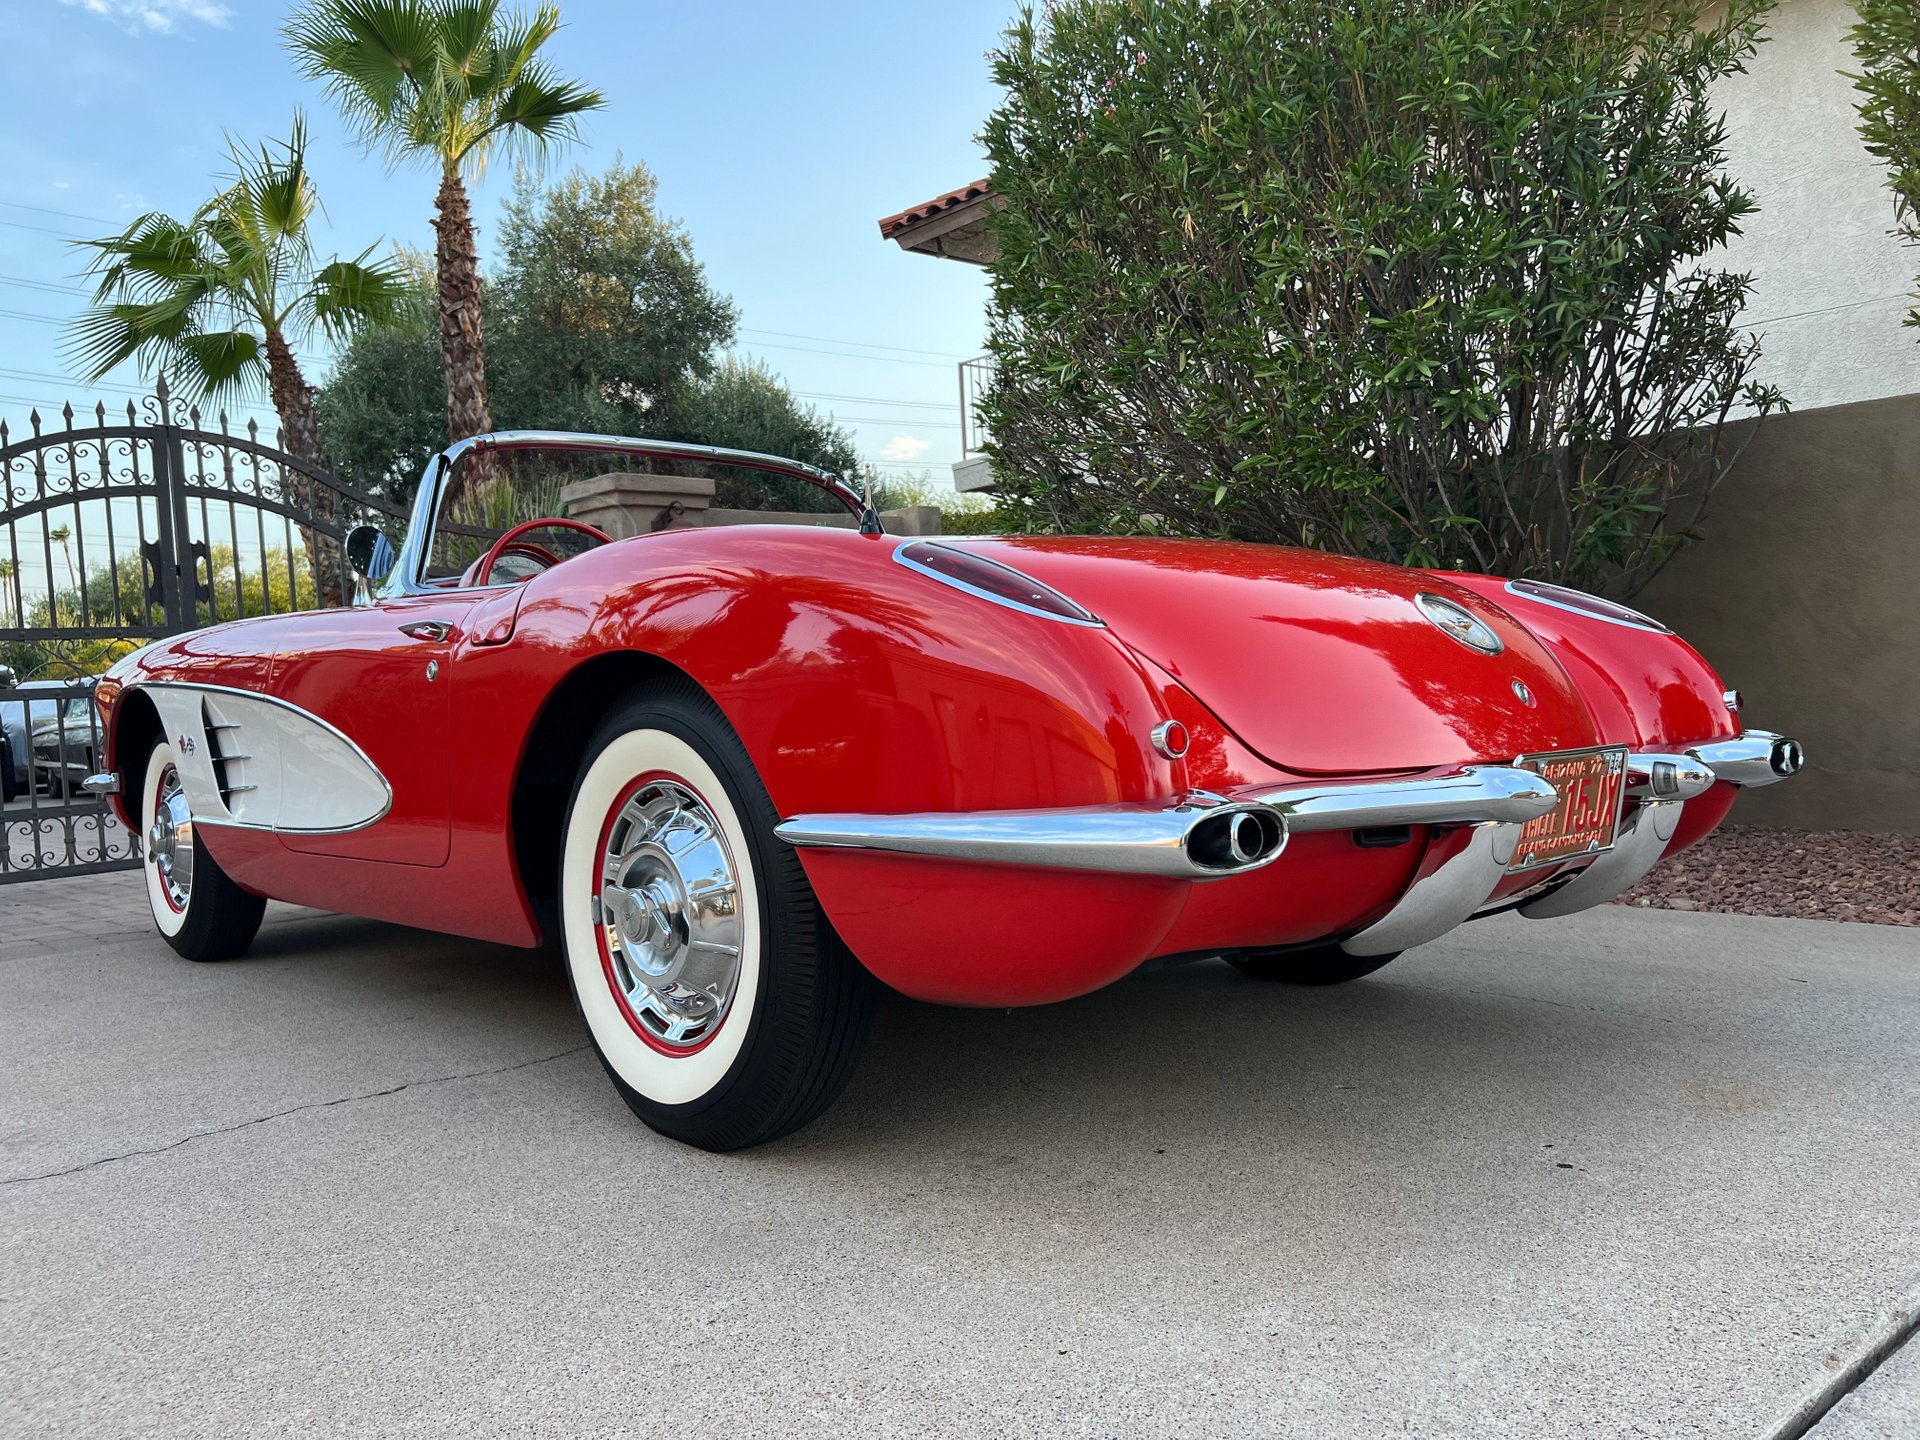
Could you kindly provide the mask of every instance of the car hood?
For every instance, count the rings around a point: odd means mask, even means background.
[[[1523,753],[1598,744],[1594,722],[1569,677],[1539,639],[1498,605],[1432,574],[1318,552],[1249,544],[1187,540],[1046,537],[955,541],[1032,575],[1101,617],[1121,640],[1179,681],[1251,749],[1273,765],[1311,774],[1417,770],[1475,762],[1506,762]],[[1504,647],[1499,655],[1484,655],[1438,627],[1414,601],[1422,593],[1450,600],[1492,629]]]

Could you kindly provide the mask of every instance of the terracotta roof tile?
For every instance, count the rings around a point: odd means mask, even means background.
[[[956,207],[992,194],[991,179],[981,179],[898,213],[884,218],[878,222],[883,239],[891,239],[916,224],[933,218]]]

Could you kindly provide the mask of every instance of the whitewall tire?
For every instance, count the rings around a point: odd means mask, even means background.
[[[224,960],[244,954],[256,935],[264,913],[265,899],[241,889],[213,860],[197,830],[179,774],[177,756],[169,740],[156,740],[141,777],[141,866],[151,914],[160,933],[179,954],[196,961]]]
[[[566,963],[578,1005],[603,1065],[632,1110],[660,1133],[712,1150],[735,1149],[774,1138],[807,1122],[832,1101],[851,1073],[867,1028],[874,984],[830,930],[792,849],[772,836],[777,816],[743,748],[717,707],[691,683],[670,681],[626,697],[587,746],[569,808],[562,845],[560,914]]]

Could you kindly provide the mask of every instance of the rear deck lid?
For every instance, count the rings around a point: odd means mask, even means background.
[[[955,541],[1031,574],[1102,618],[1122,640],[1179,680],[1250,748],[1274,765],[1313,774],[1415,770],[1473,762],[1503,763],[1520,754],[1597,744],[1593,721],[1563,669],[1535,636],[1494,603],[1432,574],[1312,551],[1227,542],[1093,537]],[[1422,610],[1420,595],[1433,595],[1462,609],[1498,637],[1500,653],[1489,655],[1462,642]]]

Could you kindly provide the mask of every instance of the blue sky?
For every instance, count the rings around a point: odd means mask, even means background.
[[[660,176],[662,209],[685,221],[713,282],[740,305],[742,352],[763,358],[805,398],[850,425],[868,459],[942,478],[960,448],[954,363],[981,350],[985,280],[973,267],[904,253],[879,238],[876,219],[985,173],[975,136],[995,98],[985,59],[1017,0],[953,0],[941,5],[850,0],[819,6],[749,0],[678,4],[561,0],[566,26],[548,49],[561,71],[601,87],[609,102],[553,167],[641,159]],[[27,0],[9,15],[0,134],[0,414],[20,426],[29,408],[89,396],[123,404],[138,376],[87,393],[61,358],[61,324],[82,304],[69,237],[107,233],[148,209],[185,213],[204,198],[223,162],[225,134],[247,142],[285,134],[296,106],[309,116],[311,162],[325,207],[320,246],[346,254],[397,241],[430,249],[433,176],[422,168],[390,171],[351,142],[323,98],[294,74],[277,39],[286,4],[232,0]],[[483,262],[512,176],[494,171],[475,191]],[[325,346],[309,346],[310,369],[325,376]]]

